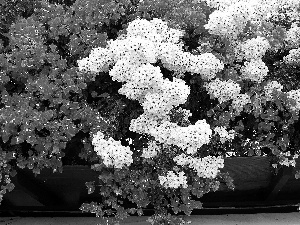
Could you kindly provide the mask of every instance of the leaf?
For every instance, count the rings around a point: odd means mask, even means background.
[[[8,141],[11,135],[8,131],[4,131],[4,133],[2,135],[2,141],[5,143]]]
[[[138,216],[142,216],[143,214],[143,210],[141,209],[137,209],[137,211],[136,211],[138,214]]]
[[[16,170],[12,170],[11,172],[10,170],[10,176],[12,177],[16,177],[14,176],[18,173],[17,172]]]
[[[97,97],[109,98],[110,97],[109,93],[105,93],[107,92],[103,93]]]
[[[24,169],[26,165],[26,162],[25,162],[21,161],[23,162],[18,162],[17,166],[22,169]]]
[[[40,174],[40,169],[39,168],[35,168],[32,170],[35,175]]]
[[[253,156],[254,154],[254,152],[252,148],[251,147],[248,151],[248,156]]]
[[[209,117],[213,117],[211,116],[215,115],[215,113],[213,109],[210,109],[207,113],[208,118]]]
[[[12,183],[10,183],[6,185],[6,187],[10,193],[15,187],[16,186]]]
[[[51,148],[52,144],[53,143],[46,143],[44,146],[45,150],[47,151]]]
[[[138,210],[134,208],[130,208],[129,210],[128,208],[128,212],[131,214],[133,214]]]
[[[98,96],[98,93],[94,91],[92,91],[91,94],[92,97],[94,98]]]
[[[88,189],[88,194],[92,194],[95,190],[94,181],[92,182],[87,182],[85,183]]]

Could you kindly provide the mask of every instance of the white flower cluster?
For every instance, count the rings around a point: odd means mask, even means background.
[[[266,65],[262,60],[262,58],[265,54],[267,50],[271,48],[271,47],[267,39],[263,37],[258,36],[258,37],[250,39],[244,42],[238,41],[236,41],[234,47],[235,45],[234,54],[235,56],[238,61],[242,61],[243,59],[247,60],[241,70],[243,80],[244,79],[249,79],[260,83],[268,73],[268,69]]]
[[[127,81],[131,83],[122,87],[118,92],[125,94],[131,93],[129,97],[139,99],[144,109],[144,114],[131,122],[130,130],[135,132],[152,134],[158,141],[172,143],[184,147],[190,142],[189,146],[194,143],[189,140],[196,137],[189,133],[193,133],[193,127],[187,128],[183,128],[184,131],[178,131],[187,133],[184,141],[182,137],[180,140],[171,139],[171,134],[177,133],[171,130],[173,129],[177,130],[182,129],[177,126],[170,126],[169,130],[165,125],[158,126],[159,124],[156,120],[165,121],[169,120],[167,113],[174,107],[185,102],[190,92],[189,88],[182,79],[173,78],[173,82],[163,79],[160,71],[149,64],[139,66],[144,70],[134,68],[137,72],[133,72],[129,69],[127,74],[131,74],[131,77],[127,76]],[[154,24],[160,37],[155,40],[155,47],[157,47],[158,58],[160,58],[164,65],[175,70],[185,70],[191,68],[191,64],[189,64],[191,56],[187,53],[183,53],[181,44],[175,44],[183,33],[170,29],[172,37],[177,37],[177,40],[168,38],[165,39],[162,37],[169,33],[165,30],[167,28],[164,23],[159,24],[158,18],[154,23]],[[214,72],[219,70],[213,67],[209,70],[207,65],[212,62],[218,66],[216,67],[222,68],[222,64],[210,53],[208,61],[205,57],[199,58],[200,64],[207,67],[203,73],[211,74],[213,70]],[[137,22],[135,22],[135,29],[139,29],[139,31],[134,31],[133,26],[127,31],[129,38],[139,33],[142,38],[147,38],[148,35],[142,35]],[[199,135],[198,139],[203,139],[202,142],[198,143],[198,147],[209,141],[208,135]],[[210,129],[204,129],[202,130],[209,134]],[[144,27],[147,22],[143,21]],[[138,91],[142,89],[142,93]],[[193,146],[194,150],[197,147]],[[196,68],[194,65],[194,71]],[[133,91],[129,91],[131,88]]]
[[[187,154],[194,154],[197,150],[199,148],[204,144],[208,144],[211,138],[212,132],[208,123],[204,120],[197,121],[195,125],[191,125],[187,127],[179,127],[176,123],[172,123],[168,121],[164,121],[160,123],[155,120],[151,119],[147,120],[147,117],[141,118],[141,117],[133,120],[129,129],[131,130],[135,130],[135,132],[141,132],[143,131],[153,136],[159,142],[171,145],[176,145],[184,149],[187,149]]]
[[[155,129],[150,129],[150,133],[157,141],[171,145],[177,145],[183,149],[187,149],[187,154],[195,154],[198,148],[205,144],[209,144],[212,133],[212,129],[211,131],[209,124],[207,124],[205,120],[200,120],[195,123],[195,125],[191,125],[187,127],[179,127],[176,123],[172,123],[168,121],[165,121],[159,126]]]
[[[251,100],[249,95],[247,94],[239,94],[233,99],[232,103],[232,107],[237,111],[235,112],[241,113],[239,112],[243,111],[243,109],[245,105],[251,103]]]
[[[269,101],[273,100],[273,98],[272,93],[275,88],[278,91],[282,91],[283,87],[279,82],[275,81],[271,81],[267,83],[264,87],[265,96],[267,101]]]
[[[157,128],[160,124],[160,120],[157,118],[152,117],[145,114],[143,114],[138,117],[139,118],[133,119],[132,118],[130,125],[129,130],[134,132],[141,133],[141,134],[145,133],[149,134],[156,133],[158,128]],[[166,118],[163,120],[162,121],[171,119],[167,115]]]
[[[159,56],[164,67],[170,70],[178,72],[189,72],[193,73],[200,74],[203,79],[210,79],[214,78],[216,73],[224,69],[224,64],[216,57],[211,53],[204,53],[200,55],[194,55],[187,52],[183,52],[182,45],[176,45],[169,43],[162,43],[160,51]]]
[[[299,8],[300,6],[300,2],[297,0],[282,0],[278,1],[278,3],[281,8]]]
[[[296,165],[296,161],[294,160],[298,158],[298,154],[296,154],[292,157],[294,158],[290,160],[288,157],[292,156],[291,155],[289,151],[285,153],[281,153],[279,157],[279,164],[282,165],[287,166],[287,167],[291,166],[295,167]]]
[[[246,25],[247,19],[249,15],[247,9],[246,5],[238,4],[240,5],[232,4],[234,5],[238,7],[239,7],[239,13],[235,13],[234,11],[236,8],[232,10],[231,6],[226,8],[221,11],[222,10],[216,10],[209,15],[209,20],[207,24],[203,26],[209,30],[210,34],[218,35],[222,36],[231,37],[237,37],[238,34],[242,32],[242,31]]]
[[[281,8],[281,12],[275,11],[274,15],[283,14],[288,15],[289,17],[289,21],[299,21],[300,19],[299,10],[300,6],[300,2],[297,0],[278,0],[278,3],[280,10]]]
[[[176,188],[180,187],[181,184],[183,188],[187,188],[188,187],[187,182],[187,178],[184,174],[184,172],[179,172],[177,176],[173,171],[168,171],[167,176],[158,176],[160,183],[160,184],[166,188]]]
[[[271,47],[267,39],[263,37],[258,36],[258,37],[250,39],[249,39],[241,44],[241,52],[238,54],[243,54],[244,58],[247,60],[255,59],[259,59],[263,57],[268,49]]]
[[[123,36],[120,40],[110,42],[109,47],[112,52],[113,57],[117,62],[110,74],[116,80],[123,82],[127,82],[119,91],[119,93],[124,94],[129,98],[139,100],[143,106],[146,114],[154,116],[163,116],[160,118],[165,118],[163,115],[169,112],[173,107],[185,102],[190,92],[190,90],[183,80],[174,78],[173,82],[163,79],[163,75],[158,67],[154,67],[149,63],[155,63],[157,59],[161,57],[163,49],[168,51],[168,48],[160,48],[165,45],[174,46],[177,48],[175,43],[179,41],[179,38],[184,34],[180,31],[176,32],[176,30],[168,29],[163,21],[156,19],[153,21],[139,19],[129,24],[127,31],[127,37]],[[171,36],[173,37],[165,39],[165,36]],[[173,38],[177,37],[177,41]],[[169,53],[170,57],[173,54]]]
[[[233,140],[235,136],[235,131],[233,130],[227,131],[225,127],[220,127],[216,126],[214,130],[216,134],[217,133],[220,137],[221,144],[222,143],[224,143],[229,140]]]
[[[232,99],[235,99],[238,94],[240,93],[241,89],[241,88],[239,84],[231,80],[223,81],[218,78],[215,79],[210,82],[205,84],[204,86],[212,98],[217,98],[221,104],[222,103]]]
[[[288,55],[283,58],[283,61],[286,63],[290,64],[294,64],[299,65],[300,61],[300,48],[296,48],[298,49],[292,49],[290,50]]]
[[[188,71],[192,73],[201,74],[201,77],[206,80],[210,80],[214,78],[215,78],[217,72],[218,72],[224,69],[224,64],[219,60],[211,53],[204,53],[200,55],[194,55],[190,56],[190,66],[188,70]]]
[[[173,160],[179,165],[183,166],[188,165],[189,167],[194,169],[199,177],[208,178],[215,178],[220,171],[219,170],[220,168],[224,168],[224,159],[220,157],[210,156],[209,156],[202,158],[196,158],[189,156],[184,155],[186,154],[183,154],[176,156]]]
[[[178,44],[176,45],[172,43],[167,42],[165,43],[161,43],[159,49],[159,57],[164,67],[172,71],[176,71],[183,72],[187,71],[190,55],[189,53],[185,53],[183,52],[183,48],[181,44],[180,45]]]
[[[178,163],[177,164],[177,165],[184,166],[189,165],[191,161],[195,158],[189,155],[187,155],[183,153],[179,155],[177,155],[177,156],[173,158],[174,162]]]
[[[249,0],[247,4],[248,4],[250,12],[249,20],[254,24],[260,25],[262,21],[271,17],[277,13],[280,8],[279,0],[254,0],[256,1]]]
[[[141,37],[142,39],[149,40],[155,43],[159,43],[164,41],[165,39],[164,33],[166,33],[169,31],[168,28],[167,23],[159,19],[155,18],[151,21],[149,21],[142,19],[137,19],[129,23],[127,29],[127,35],[125,35],[129,38]],[[183,35],[182,31],[178,31],[177,35],[174,35],[174,39],[178,41],[181,35]]]
[[[123,60],[125,58],[131,63],[141,65],[145,63],[155,63],[157,60],[156,55],[157,57],[157,50],[154,43],[151,41],[138,36],[136,37],[129,37],[131,38],[126,37],[125,39],[120,39],[108,41],[108,47],[110,51],[110,53],[115,62],[119,60]]]
[[[144,64],[139,67],[136,67],[134,72],[132,73],[131,74],[130,78],[128,79],[130,83],[136,84],[140,84],[139,85],[140,88],[144,88],[151,87],[147,89],[153,90],[152,89],[160,87],[159,84],[163,83],[164,84],[166,83],[161,81],[163,81],[163,75],[161,72],[161,71],[160,67],[155,67],[152,65],[148,63],[146,64]],[[171,83],[168,83],[168,85],[171,85]]]
[[[285,41],[292,47],[296,48],[300,47],[300,27],[298,27],[296,23],[294,23],[290,26],[292,27],[286,32],[286,36]]]
[[[219,72],[224,66],[213,54],[209,53],[198,56],[194,56],[187,52],[183,52],[183,44],[179,39],[184,35],[183,31],[168,28],[167,23],[159,19],[154,19],[150,21],[143,19],[138,19],[128,24],[127,34],[121,36],[116,40],[112,40],[108,41],[108,48],[105,50],[100,48],[98,49],[100,60],[95,57],[97,51],[94,51],[94,55],[88,59],[78,60],[79,69],[87,71],[90,69],[95,72],[100,70],[111,63],[115,63],[114,67],[109,73],[113,80],[125,83],[118,92],[127,96],[129,99],[138,100],[143,107],[144,113],[138,118],[131,121],[130,130],[142,134],[149,134],[156,138],[160,142],[177,145],[183,148],[187,148],[187,152],[191,154],[203,145],[209,143],[212,132],[209,125],[204,121],[199,121],[194,125],[187,127],[180,127],[176,124],[171,124],[169,112],[172,108],[185,103],[190,93],[190,89],[183,80],[174,77],[172,82],[163,78],[160,68],[150,65],[160,59],[164,66],[172,69],[176,72],[184,72],[189,71],[195,73],[199,73],[207,79],[213,78],[215,73]],[[111,155],[98,146],[97,150],[105,159],[108,165],[109,158],[105,155]],[[145,151],[143,156],[150,157],[155,155],[154,151],[150,152]],[[103,144],[114,146],[112,142],[107,143],[99,140]]]
[[[283,165],[288,167],[291,166],[295,167],[296,163],[296,161],[294,160],[289,160],[289,158],[283,157],[281,157],[281,160],[279,162],[280,165]]]
[[[109,72],[109,74],[112,78],[112,80],[116,81],[125,82],[128,80],[130,80],[139,67],[139,66],[136,65],[132,63],[129,63],[127,59],[125,58],[121,60],[119,60],[117,61],[114,66]]]
[[[212,8],[215,8],[221,11],[225,10],[227,8],[232,5],[236,3],[241,0],[203,0],[206,1],[207,5]]]
[[[245,62],[244,67],[242,67],[241,72],[243,79],[249,79],[253,81],[255,81],[259,83],[266,77],[269,71],[268,68],[264,62],[260,59],[255,59],[257,60],[250,60],[249,62]]]
[[[204,27],[212,34],[223,36],[225,36],[231,39],[235,39],[244,29],[249,20],[252,24],[260,25],[262,21],[267,19],[276,14],[280,9],[285,8],[291,8],[295,5],[295,1],[286,1],[283,3],[279,0],[215,0],[205,0],[209,6],[217,9],[213,13],[209,15],[209,19],[208,23]]]
[[[108,167],[112,166],[116,168],[120,168],[120,169],[125,166],[129,166],[133,162],[132,155],[133,154],[129,147],[126,147],[122,146],[120,141],[116,141],[111,138],[110,137],[108,141],[104,139],[104,134],[99,131],[96,135],[93,136],[92,144],[95,146],[95,150],[100,157],[104,160],[103,163]]]
[[[142,104],[143,107],[145,111],[148,115],[163,115],[166,111],[170,111],[172,108],[173,107],[171,103],[172,103],[166,95],[157,93],[147,93],[145,97],[145,101]]]
[[[167,23],[159,19],[155,19],[148,21],[144,19],[137,19],[128,24],[127,35],[120,36],[117,40],[112,40],[108,41],[108,48],[104,53],[100,52],[99,56],[102,60],[96,68],[101,68],[104,64],[103,60],[107,63],[117,62],[122,59],[124,63],[129,64],[126,68],[127,74],[119,73],[120,79],[124,82],[124,78],[121,77],[130,74],[128,67],[133,66],[132,64],[139,66],[146,63],[155,63],[159,58],[166,68],[174,71],[200,73],[207,77],[213,76],[213,74],[223,69],[224,65],[211,53],[207,53],[201,57],[201,55],[195,56],[192,54],[187,52],[183,52],[183,43],[178,39],[184,35],[184,31],[168,28]],[[92,63],[93,58],[86,58],[78,61],[79,68],[82,70],[87,71],[89,67],[95,67],[97,64],[96,60]],[[116,72],[118,68],[115,68],[111,76],[116,77]],[[101,69],[93,70],[94,71],[98,71]]]
[[[181,104],[184,104],[190,92],[190,88],[187,86],[183,80],[175,78],[173,78],[173,82],[167,80],[159,87],[157,87],[152,89],[152,93],[148,92],[145,96],[145,100],[142,104],[146,114],[152,114],[161,115],[165,114],[171,110],[174,106],[177,106]]]
[[[288,98],[290,98],[296,101],[296,105],[295,106],[293,105],[292,104],[291,109],[295,111],[299,111],[300,109],[300,89],[296,89],[298,90],[292,90],[288,92],[287,93]]]
[[[82,59],[77,61],[79,69],[84,72],[88,72],[89,71],[97,73],[97,72],[106,71],[108,70],[108,67],[112,61],[112,58],[108,49],[103,48],[99,47],[92,50],[89,56],[90,57],[84,58]]]
[[[248,5],[243,2],[235,1],[228,1],[224,2],[210,1],[211,5],[219,8],[209,15],[209,19],[208,24],[204,25],[205,28],[208,29],[211,34],[230,37],[237,37],[238,34],[241,33],[246,25],[249,16],[249,9]]]
[[[220,168],[224,168],[224,159],[220,157],[208,156],[203,158],[197,159],[193,159],[193,161],[191,164],[191,165],[197,172],[198,177],[211,178],[211,179],[215,178],[220,171],[219,170]]]

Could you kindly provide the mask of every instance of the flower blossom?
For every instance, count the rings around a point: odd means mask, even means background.
[[[177,156],[173,159],[177,164],[178,165],[184,166],[188,166],[196,171],[198,176],[200,177],[207,178],[215,178],[219,172],[219,168],[224,168],[224,159],[220,157],[210,156],[209,156],[202,158],[196,158],[189,156],[184,155],[186,154],[182,154]]]
[[[249,60],[254,59],[258,59],[263,57],[268,49],[271,47],[267,39],[263,37],[258,36],[258,37],[250,39],[243,43],[242,44],[242,50],[244,54],[245,59]]]
[[[290,50],[288,55],[283,58],[283,61],[286,63],[290,64],[294,64],[299,65],[300,61],[300,48],[296,48],[298,49],[292,49]]]
[[[241,89],[240,85],[237,83],[231,80],[223,81],[218,78],[215,78],[217,79],[211,81],[204,85],[204,86],[209,94],[212,98],[216,98],[218,99],[220,103],[222,103],[235,98],[240,93]]]
[[[186,188],[188,187],[187,182],[187,178],[184,174],[184,172],[179,172],[177,176],[173,171],[168,171],[167,176],[160,176],[158,177],[161,185],[162,185],[166,188],[175,188],[175,189],[181,186],[184,188]]]
[[[288,92],[287,93],[288,98],[290,98],[296,101],[296,105],[291,105],[291,109],[295,111],[299,111],[300,109],[300,89],[296,89],[298,90],[292,90]]]
[[[245,62],[245,63],[241,70],[242,75],[243,79],[251,79],[249,80],[255,81],[259,83],[263,81],[264,77],[266,77],[269,71],[267,66],[266,65],[261,59],[256,59],[258,60],[252,60],[249,62]]]
[[[95,150],[99,156],[103,159],[103,163],[108,167],[113,166],[116,168],[122,168],[125,166],[130,166],[131,163],[133,163],[132,155],[133,153],[130,149],[130,147],[126,147],[122,146],[120,141],[116,141],[111,138],[110,137],[108,141],[104,139],[104,134],[99,131],[96,135],[93,136],[93,140],[92,143],[95,147]]]
[[[267,101],[271,101],[273,98],[272,93],[274,89],[278,91],[282,91],[283,87],[281,84],[276,81],[271,81],[267,83],[265,87],[264,85],[264,90]]]
[[[222,143],[224,144],[227,140],[231,140],[234,139],[235,135],[235,131],[233,130],[231,130],[228,132],[225,127],[216,127],[214,130],[220,137],[221,144]]]

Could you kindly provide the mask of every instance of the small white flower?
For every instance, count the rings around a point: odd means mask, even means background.
[[[204,85],[209,94],[212,98],[217,98],[219,101],[221,103],[234,99],[238,96],[241,90],[241,88],[239,84],[231,80],[223,81],[218,78],[215,78],[217,79],[211,81]]]
[[[270,101],[273,99],[272,93],[275,88],[277,91],[281,91],[283,88],[283,86],[279,83],[276,81],[270,81],[272,82],[268,82],[266,86],[264,87],[265,95],[267,100]]]
[[[253,81],[255,81],[259,83],[263,81],[264,77],[266,77],[269,71],[267,66],[266,65],[261,59],[257,59],[253,60],[253,59],[249,62],[245,62],[244,67],[242,67],[241,72],[244,80],[245,79],[249,79]]]

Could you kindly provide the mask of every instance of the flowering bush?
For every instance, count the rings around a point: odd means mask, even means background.
[[[144,208],[151,205],[157,212],[148,222],[155,224],[184,222],[168,215],[168,210],[172,209],[176,214],[181,211],[188,215],[196,208],[201,208],[201,202],[193,200],[193,196],[199,198],[211,191],[216,191],[223,181],[230,189],[234,189],[233,181],[223,168],[224,158],[228,152],[234,152],[236,156],[266,155],[276,156],[281,166],[295,166],[294,160],[297,156],[299,145],[296,138],[298,134],[299,92],[297,51],[299,47],[297,22],[299,4],[295,1],[213,1],[154,1],[78,0],[71,4],[51,4],[46,1],[38,1],[24,17],[10,23],[0,50],[1,100],[1,174],[2,194],[13,189],[9,176],[14,176],[17,167],[22,168],[27,167],[37,174],[45,166],[61,171],[64,158],[69,156],[68,144],[79,137],[81,144],[80,158],[87,159],[94,170],[99,171],[99,186],[102,202],[82,205],[81,210],[91,212],[102,217],[116,215],[112,221],[124,219],[130,214],[142,215]],[[136,208],[125,209],[123,203],[124,198],[135,204]],[[88,182],[89,193],[95,192],[95,184]],[[282,22],[281,15],[290,15]]]
[[[283,132],[297,120],[299,108],[292,106],[297,99],[293,92],[282,92],[281,83],[264,83],[269,71],[262,59],[268,49],[272,47],[269,43],[270,36],[264,35],[231,46],[227,44],[224,54],[217,57],[210,53],[196,55],[183,51],[183,44],[180,40],[185,34],[180,32],[175,32],[173,28],[168,29],[164,20],[154,19],[150,21],[143,19],[138,19],[128,24],[127,33],[116,40],[110,41],[107,48],[100,51],[101,63],[95,63],[92,57],[82,59],[78,63],[80,69],[85,71],[100,72],[107,69],[109,65],[116,64],[109,73],[116,81],[125,82],[119,93],[139,102],[143,106],[144,112],[139,118],[132,120],[129,129],[134,132],[150,135],[159,143],[151,142],[148,150],[144,148],[141,156],[146,158],[143,162],[145,168],[148,162],[155,163],[155,167],[160,167],[160,158],[165,160],[173,158],[176,164],[171,166],[166,166],[162,172],[156,170],[151,173],[157,174],[160,185],[165,188],[188,189],[189,185],[189,174],[186,169],[194,169],[200,179],[215,179],[220,172],[218,169],[223,167],[223,153],[213,151],[218,146],[224,146],[227,140],[232,145],[242,141],[242,147],[246,142],[259,143],[258,149],[265,148],[270,149],[272,154],[279,156],[281,151],[286,151],[289,144],[288,134]],[[165,79],[161,71],[149,63],[160,65],[168,70],[181,73],[180,77],[184,77],[186,72],[192,75],[200,74],[205,89],[212,99],[218,99],[219,105],[209,108],[207,116],[212,117],[210,121],[216,132],[213,137],[211,127],[205,120],[198,120],[194,125],[190,124],[182,127],[170,120],[171,109],[185,103],[191,91],[186,85],[183,80],[173,77],[172,81]],[[240,31],[246,27],[249,18],[253,19],[248,8],[239,8],[235,5],[225,13],[238,21],[240,10],[248,11],[246,20],[233,30],[227,30],[222,33],[213,33],[212,29],[221,31],[209,23],[206,27],[213,34],[221,35],[225,34],[226,38],[231,41],[238,37]],[[219,59],[220,58],[229,63],[229,70],[235,69],[236,73],[240,73],[240,77],[227,77],[219,73],[225,67]],[[226,60],[226,51],[238,61],[246,59],[245,66],[237,68],[233,60]],[[82,210],[95,212],[95,208],[88,204],[83,204]],[[132,171],[136,170],[137,162],[134,157],[128,169]],[[103,215],[102,206],[97,206],[97,215]],[[244,51],[242,55],[232,51],[239,47]],[[164,37],[170,32],[174,33],[172,40]],[[141,44],[139,48],[132,48],[132,42]],[[257,30],[257,34],[261,31],[259,26],[252,24]],[[210,17],[211,23],[220,18]],[[164,150],[160,149],[158,143],[163,144]],[[144,194],[146,206],[149,202]],[[119,205],[112,206],[119,211]],[[117,211],[117,218],[123,217]],[[143,67],[143,73],[137,72]],[[247,130],[243,127],[247,121]],[[168,155],[164,153],[168,147]],[[247,119],[242,120],[246,113]],[[227,128],[231,129],[228,134]],[[229,25],[234,22],[230,20]],[[206,55],[210,57],[208,61]],[[110,166],[104,162],[105,166]],[[189,102],[185,105],[189,106]]]

